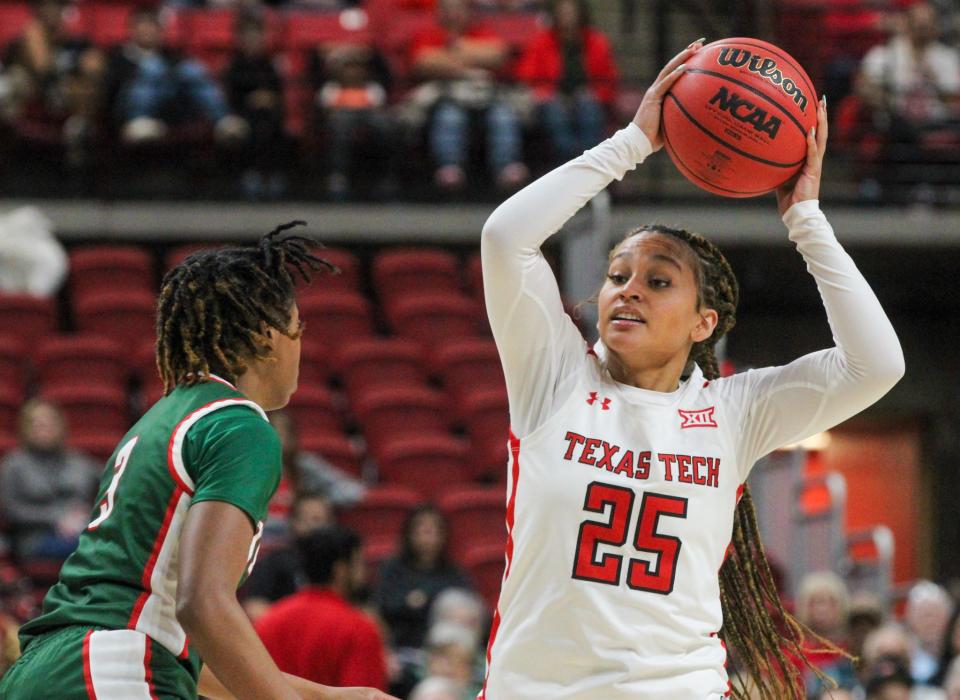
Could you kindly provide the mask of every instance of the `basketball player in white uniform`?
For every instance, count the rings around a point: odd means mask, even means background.
[[[511,414],[511,457],[509,466],[507,566],[488,648],[488,672],[480,700],[706,700],[729,695],[725,648],[717,634],[723,624],[718,576],[731,536],[739,491],[754,461],[778,447],[832,427],[880,399],[905,371],[899,342],[874,293],[838,242],[818,205],[820,171],[826,139],[826,105],[819,107],[819,133],[808,138],[808,160],[799,180],[779,193],[781,215],[820,291],[836,345],[788,363],[708,382],[699,367],[687,365],[692,346],[710,337],[719,319],[715,310],[699,306],[692,250],[668,236],[645,232],[627,238],[614,251],[598,302],[600,341],[591,349],[563,310],[557,284],[538,247],[593,196],[660,148],[660,99],[683,68],[680,62],[700,47],[694,44],[670,63],[646,95],[634,122],[601,144],[535,182],[501,205],[489,218],[482,235],[483,277],[489,317],[505,371]]]

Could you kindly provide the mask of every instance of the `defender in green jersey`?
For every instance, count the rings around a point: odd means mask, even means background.
[[[284,406],[296,388],[302,327],[294,297],[293,270],[309,279],[309,272],[330,265],[309,252],[310,239],[280,235],[282,226],[253,247],[228,248],[195,254],[165,276],[158,307],[158,364],[167,392],[125,435],[109,460],[90,522],[46,598],[41,615],[21,629],[22,656],[0,683],[0,696],[7,700],[128,700],[193,699],[199,692],[214,698],[383,700],[389,697],[375,690],[327,688],[279,672],[236,601],[235,589],[254,566],[268,502],[280,481],[280,443],[264,412]]]

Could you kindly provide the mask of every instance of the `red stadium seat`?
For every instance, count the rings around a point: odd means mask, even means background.
[[[182,39],[181,46],[187,54],[202,61],[214,75],[218,75],[228,63],[235,46],[235,31],[236,13],[231,9],[190,9],[179,12],[179,20],[182,30]]]
[[[60,407],[67,419],[71,432],[87,431],[122,435],[131,425],[127,414],[126,395],[121,389],[90,384],[59,385],[41,392],[42,397],[55,403]]]
[[[459,398],[473,389],[478,387],[502,389],[505,385],[501,361],[495,344],[492,340],[484,338],[458,338],[454,337],[438,344],[431,357],[435,372],[451,396]]]
[[[19,392],[23,391],[27,383],[29,368],[26,351],[26,346],[19,338],[9,335],[0,335],[0,385],[12,387]]]
[[[155,294],[145,290],[116,291],[92,293],[77,300],[75,306],[75,318],[80,331],[86,333],[97,333],[119,341],[127,347],[138,348],[145,342],[155,338]]]
[[[11,334],[18,340],[30,346],[43,336],[54,332],[57,326],[56,308],[54,300],[49,298],[40,298],[28,295],[0,293],[0,327]]]
[[[7,436],[13,436],[17,434],[18,430],[18,419],[23,397],[21,391],[13,386],[4,384],[0,384],[0,435]]]
[[[222,242],[209,242],[205,243],[190,243],[171,248],[164,257],[164,272],[168,272],[187,258],[194,253],[205,250],[215,249],[228,245]]]
[[[449,539],[451,555],[461,563],[468,550],[481,545],[494,545],[499,547],[502,553],[506,539],[506,494],[503,486],[479,487],[467,487],[446,493],[440,500],[439,506],[446,516],[449,524]]]
[[[499,546],[491,544],[475,547],[464,555],[463,563],[478,591],[491,608],[495,610],[499,596],[505,567],[505,552],[503,544]]]
[[[471,445],[475,475],[479,477],[491,477],[499,481],[505,474],[506,456],[506,447],[509,435],[510,419],[506,390],[502,387],[485,388],[480,387],[465,394],[460,405],[462,417]]]
[[[129,21],[135,5],[119,2],[85,2],[78,5],[81,14],[84,32],[92,42],[101,48],[108,48],[125,42],[129,36]]]
[[[388,304],[386,310],[389,321],[397,333],[427,346],[453,338],[474,337],[479,336],[482,328],[481,317],[476,303],[467,297],[459,294],[447,292],[418,292],[400,298]]]
[[[330,347],[334,347],[350,339],[373,336],[373,320],[370,302],[357,292],[335,291],[331,290],[330,294],[302,299],[298,303],[301,318],[306,322],[306,337],[323,343]]]
[[[418,493],[409,489],[398,486],[383,485],[369,490],[363,500],[340,513],[339,519],[342,524],[354,530],[363,538],[365,545],[369,546],[374,543],[385,543],[393,547],[397,547],[403,525],[409,515],[422,501]]]
[[[73,430],[68,437],[67,444],[72,448],[84,453],[105,465],[107,461],[113,453],[123,436],[123,432],[115,432],[111,431],[99,432],[84,430]]]
[[[298,435],[298,443],[301,450],[319,455],[335,466],[355,477],[360,478],[362,474],[358,451],[344,434],[327,431],[313,431],[308,429]]]
[[[126,290],[143,290],[149,292],[154,292],[153,275],[153,262],[149,253],[139,247],[131,246],[92,246],[74,249],[70,254],[70,287],[74,303],[86,296],[103,292]]]
[[[479,250],[468,257],[466,266],[471,295],[478,301],[482,303],[484,299],[482,268],[482,262]]]
[[[309,338],[309,333],[307,338],[302,341],[299,380],[299,387],[324,387],[329,383],[332,373],[329,352],[324,344],[314,339]]]
[[[145,411],[163,395],[163,386],[156,363],[156,350],[154,341],[149,341],[140,346],[132,359],[135,374],[139,382],[142,399],[141,408]]]
[[[527,43],[543,26],[542,18],[539,13],[519,12],[499,12],[495,13],[479,15],[485,25],[489,27],[504,41],[509,45],[511,51],[517,54],[521,52]]]
[[[349,394],[354,397],[370,387],[408,384],[424,386],[427,382],[427,375],[423,366],[421,349],[415,342],[400,338],[371,338],[349,341],[341,346],[334,359]]]
[[[4,47],[19,36],[32,15],[29,2],[1,2],[0,7],[0,48]]]
[[[371,450],[376,455],[380,445],[393,437],[415,435],[422,433],[445,433],[449,426],[449,417],[445,403],[440,393],[425,387],[405,386],[371,387],[356,397],[352,404],[353,413],[359,421]]]
[[[323,46],[348,44],[373,45],[373,36],[369,30],[365,11],[353,9],[340,12],[296,12],[288,15],[282,44],[284,51],[283,55],[287,76],[297,82],[306,72],[309,54]]]
[[[423,291],[460,293],[461,289],[460,279],[461,275],[459,262],[454,254],[441,249],[423,248],[418,249],[403,248],[383,251],[374,258],[372,265],[372,274],[374,286],[381,301],[387,306],[410,293]]]
[[[306,434],[310,432],[331,432],[338,433],[343,431],[343,422],[340,410],[335,405],[330,391],[320,386],[302,386],[293,395],[288,405],[288,409],[293,419],[299,434]]]
[[[120,344],[107,337],[96,335],[62,335],[48,337],[40,342],[36,352],[35,361],[38,382],[46,389],[60,384],[74,384],[80,381],[89,381],[97,384],[117,387],[123,389],[127,378],[128,361]]]
[[[411,434],[384,441],[376,453],[379,477],[383,483],[401,485],[413,489],[426,496],[436,497],[442,490],[470,482],[471,472],[468,466],[468,449],[463,441],[441,433],[430,433],[422,430]]]
[[[342,248],[325,247],[316,251],[317,256],[327,260],[335,265],[340,269],[340,273],[332,274],[324,270],[317,272],[309,285],[301,284],[298,288],[297,293],[298,299],[325,294],[331,290],[360,291],[360,263],[357,257],[350,251]]]

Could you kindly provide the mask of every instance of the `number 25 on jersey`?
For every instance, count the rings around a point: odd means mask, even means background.
[[[588,485],[584,503],[584,511],[602,514],[610,505],[610,516],[607,522],[584,520],[580,527],[572,576],[576,579],[618,586],[620,581],[623,558],[620,554],[607,553],[597,558],[598,545],[605,544],[620,547],[626,543],[636,494],[632,489],[594,481]],[[656,555],[656,563],[652,565],[643,559],[628,558],[626,583],[632,589],[665,595],[673,591],[677,562],[683,544],[678,537],[657,533],[660,516],[687,518],[687,498],[644,492],[640,504],[634,543],[635,550]]]

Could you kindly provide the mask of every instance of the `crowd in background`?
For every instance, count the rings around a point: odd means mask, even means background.
[[[250,198],[282,197],[292,172],[318,173],[330,199],[349,199],[362,183],[376,198],[403,197],[409,173],[430,172],[433,191],[461,192],[481,182],[506,192],[523,184],[530,174],[575,155],[629,118],[634,93],[641,94],[643,85],[622,86],[611,40],[591,22],[589,4],[583,0],[540,2],[369,0],[364,3],[318,2],[278,6],[244,2],[141,5],[110,19],[127,25],[95,39],[75,19],[93,0],[36,0],[31,20],[0,51],[0,120],[9,143],[56,145],[65,168],[83,168],[119,153],[123,159],[163,142],[177,154],[211,147],[221,168],[241,173],[234,191]],[[836,101],[834,143],[853,157],[862,197],[873,200],[902,189],[921,199],[955,182],[960,150],[960,56],[956,44],[956,12],[951,3],[932,0],[847,0],[825,11],[818,56],[807,56],[828,96]],[[310,43],[306,12],[335,17],[337,28],[306,46],[290,40],[296,31]],[[188,23],[206,11],[222,26],[209,42]],[[784,45],[798,51],[803,36],[783,36]],[[506,24],[526,13],[530,24]]]
[[[582,0],[566,0],[550,4],[549,19],[530,36],[509,41],[499,33],[497,23],[482,16],[465,0],[438,0],[435,9],[402,7],[396,12],[415,12],[424,19],[391,51],[373,36],[349,38],[349,27],[367,27],[371,20],[362,9],[347,10],[338,17],[344,31],[294,56],[285,50],[278,17],[267,8],[248,4],[233,10],[229,21],[235,47],[224,56],[188,52],[168,27],[172,9],[139,5],[129,14],[126,38],[112,46],[99,46],[69,25],[67,0],[38,0],[29,23],[4,51],[0,113],[15,132],[31,136],[42,124],[52,130],[49,138],[63,146],[66,165],[83,166],[104,142],[128,148],[166,141],[182,142],[206,129],[226,159],[241,166],[243,191],[251,198],[283,194],[283,174],[298,147],[300,156],[325,162],[327,193],[334,198],[346,198],[359,171],[382,176],[377,184],[385,194],[397,190],[397,165],[405,150],[423,151],[433,165],[435,186],[447,192],[465,189],[471,150],[482,144],[487,175],[502,190],[516,189],[530,177],[523,155],[523,129],[534,121],[545,130],[556,159],[565,159],[604,136],[617,84],[617,70],[608,39],[591,26],[587,6]],[[303,18],[290,18],[291,27]]]

